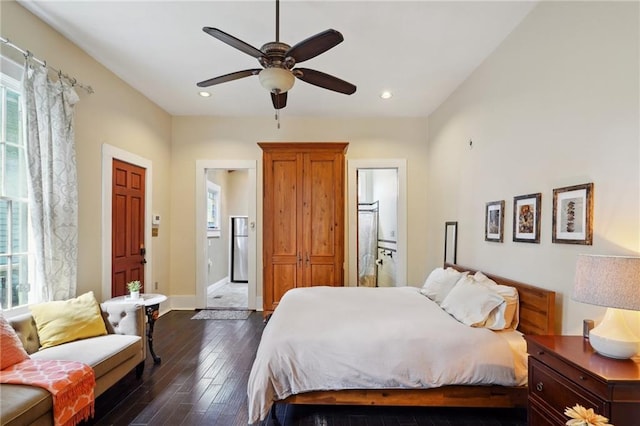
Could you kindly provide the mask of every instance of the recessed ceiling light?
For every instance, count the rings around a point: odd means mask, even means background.
[[[200,91],[199,94],[202,97],[210,97],[211,95],[212,94],[206,91]]]
[[[383,91],[380,95],[381,98],[384,99],[389,99],[394,95],[389,91]]]

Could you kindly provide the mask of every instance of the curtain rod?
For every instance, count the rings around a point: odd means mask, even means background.
[[[40,64],[57,74],[59,78],[63,78],[69,82],[73,86],[79,87],[84,90],[90,94],[94,93],[93,89],[90,85],[86,85],[79,83],[76,79],[49,65],[48,65],[46,60],[42,60],[34,56],[30,51],[22,49],[22,48],[16,45],[7,38],[0,36],[0,40],[3,44],[12,48],[18,51],[23,54],[25,58],[30,57],[35,61]]]

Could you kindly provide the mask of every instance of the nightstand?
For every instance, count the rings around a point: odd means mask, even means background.
[[[565,408],[579,404],[587,408],[593,408],[595,412],[609,418],[610,423],[616,426],[630,426],[640,424],[640,363],[633,360],[618,360],[602,356],[594,352],[587,339],[580,336],[541,336],[527,335],[526,338],[529,356],[528,371],[528,422],[529,426],[548,425],[564,425],[569,418],[564,413]]]

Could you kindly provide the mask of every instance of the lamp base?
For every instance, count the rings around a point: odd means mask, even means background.
[[[589,340],[591,345],[596,352],[607,357],[619,359],[627,359],[632,357],[638,353],[640,348],[640,339],[630,328],[627,324],[622,310],[612,308],[608,308],[601,323],[590,331],[589,336]]]

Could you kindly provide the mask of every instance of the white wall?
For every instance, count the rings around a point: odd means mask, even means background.
[[[262,152],[256,142],[263,141],[304,141],[327,142],[344,141],[349,142],[347,159],[407,158],[408,200],[409,207],[408,220],[409,233],[408,248],[408,283],[423,284],[427,272],[426,225],[424,218],[426,196],[422,184],[426,179],[426,140],[427,130],[425,118],[382,118],[358,119],[289,117],[285,109],[281,117],[281,130],[277,129],[273,118],[267,115],[263,118],[193,117],[173,117],[173,132],[171,197],[172,201],[171,234],[181,237],[173,239],[171,247],[172,263],[172,295],[195,295],[195,241],[193,222],[195,216],[193,175],[197,159],[218,160],[258,160],[257,225],[258,244],[257,252],[262,254]],[[259,253],[257,261],[257,290],[260,297],[262,289],[262,257]],[[356,205],[347,207],[348,212],[355,214]],[[348,257],[345,261],[345,280],[347,276]],[[349,231],[345,228],[345,248]]]
[[[444,238],[443,223],[450,219],[459,221],[458,263],[557,291],[563,333],[580,334],[583,318],[601,319],[603,309],[570,301],[577,254],[640,254],[639,9],[639,2],[541,2],[498,48],[429,119],[428,178],[429,253],[441,252]],[[553,244],[551,238],[552,189],[587,182],[595,183],[594,238],[592,246]],[[512,242],[513,196],[542,192],[541,244]],[[506,201],[505,243],[484,242],[484,203],[501,199]],[[429,268],[437,266],[441,258],[429,257]]]
[[[235,170],[228,174],[227,183],[228,181],[227,204],[228,204],[227,213],[230,216],[247,216],[249,212],[248,202],[250,194],[248,192],[248,170]]]

